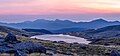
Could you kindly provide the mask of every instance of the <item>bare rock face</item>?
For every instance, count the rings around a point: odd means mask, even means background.
[[[10,33],[5,37],[4,41],[7,42],[12,43],[16,43],[21,42],[17,40],[16,36]]]

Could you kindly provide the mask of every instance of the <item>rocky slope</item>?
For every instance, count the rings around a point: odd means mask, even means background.
[[[113,46],[120,46],[120,38],[106,38],[108,39],[104,38],[102,39],[97,39],[89,44],[101,45],[110,46],[112,45]]]
[[[40,32],[35,32],[34,31],[39,31],[37,30],[32,29],[25,29],[29,31],[26,31],[25,30],[24,28],[24,30],[15,28],[5,26],[1,26],[0,24],[0,32],[8,33],[12,33],[12,34],[25,36],[27,37],[28,36],[41,35],[46,34],[50,34],[52,33],[46,30],[39,30]],[[33,30],[34,30],[31,33],[30,30]]]
[[[10,53],[8,54],[15,53],[19,53],[14,55],[15,56],[19,56],[19,55],[21,52],[28,53],[36,53],[34,52],[41,53],[46,53],[46,48],[41,45],[37,43],[29,42],[23,42],[19,40],[16,39],[18,38],[14,35],[9,33],[5,38],[1,37],[0,40],[0,53]],[[22,54],[21,54],[20,56],[25,56]]]
[[[112,25],[114,26],[109,26],[101,28],[91,30],[85,31],[84,30],[85,33],[93,35],[98,38],[105,38],[116,37],[120,37],[120,25]]]
[[[9,33],[16,34],[17,35],[21,35],[27,33],[25,31],[18,29],[10,27],[5,26],[1,26],[0,24],[0,32]]]

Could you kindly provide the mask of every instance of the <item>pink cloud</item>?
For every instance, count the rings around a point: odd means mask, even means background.
[[[103,14],[106,13],[120,13],[120,9],[119,4],[120,6],[120,1],[118,0],[90,0],[92,1],[84,0],[14,0],[8,1],[10,0],[3,0],[5,1],[0,1],[0,12],[1,10],[0,14],[3,15],[11,15],[11,14],[15,15],[13,14],[18,15],[16,14],[20,15],[18,14],[23,15],[37,15],[52,14],[78,14],[93,13]]]

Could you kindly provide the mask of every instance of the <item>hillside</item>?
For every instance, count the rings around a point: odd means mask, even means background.
[[[85,31],[87,33],[93,33],[93,34],[102,32],[109,31],[120,31],[120,25],[113,25],[111,26],[104,27],[102,28],[97,28],[99,29]]]
[[[79,32],[87,30],[86,28],[62,28],[64,29],[55,30],[51,30],[51,32],[56,33],[62,33],[75,32]]]
[[[10,27],[5,26],[1,26],[0,24],[0,32],[9,33],[15,34],[16,35],[29,36],[40,35],[47,34],[51,34],[51,32],[46,30],[41,29],[43,30],[39,30],[40,31],[38,32],[35,31],[39,31],[37,30],[31,29],[24,29],[24,30]],[[32,32],[30,31],[32,30]],[[26,30],[26,31],[25,32],[25,30]]]
[[[14,34],[19,35],[25,34],[26,32],[22,30],[10,27],[4,26],[0,26],[0,32],[10,33]]]
[[[97,29],[84,31],[85,33],[92,34],[97,37],[107,38],[105,37],[109,38],[107,37],[120,37],[120,25],[112,25],[114,26],[109,26]]]
[[[28,32],[32,32],[43,33],[47,34],[51,34],[53,33],[49,31],[44,29],[21,29],[27,31]]]

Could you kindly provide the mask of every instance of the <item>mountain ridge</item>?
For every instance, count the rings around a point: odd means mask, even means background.
[[[99,19],[88,22],[74,22],[67,20],[61,20],[57,19],[53,21],[54,20],[50,20],[38,19],[39,20],[31,21],[27,21],[19,23],[2,23],[4,24],[0,23],[0,25],[11,26],[9,27],[20,28],[20,29],[23,28],[37,29],[55,30],[56,28],[56,30],[66,28],[89,28],[90,29],[95,28],[99,28],[112,25],[119,25],[120,23],[119,21],[107,21],[103,19]]]
[[[92,30],[84,31],[84,33],[91,34],[97,37],[98,37],[102,38],[100,37],[105,38],[116,37],[120,37],[120,25],[111,25],[113,26],[108,26],[101,28]]]

